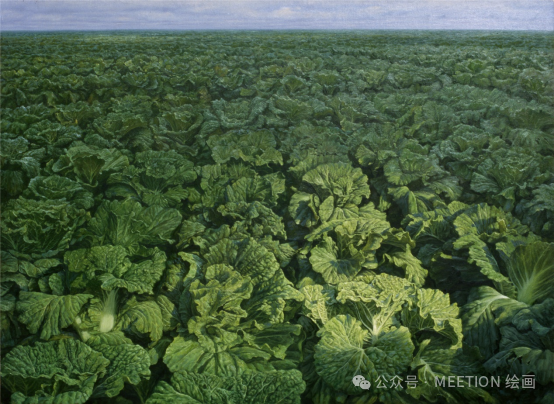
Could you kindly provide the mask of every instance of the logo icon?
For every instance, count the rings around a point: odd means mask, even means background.
[[[365,380],[364,380],[360,382],[360,387],[363,389],[367,390],[371,387],[371,383],[369,381]]]
[[[352,381],[355,386],[359,386],[361,384],[359,383],[365,380],[365,378],[364,377],[360,375],[356,375],[352,380]]]
[[[352,380],[353,384],[358,387],[363,388],[361,389],[367,390],[371,387],[371,383],[364,378],[364,377],[360,375],[356,375]]]

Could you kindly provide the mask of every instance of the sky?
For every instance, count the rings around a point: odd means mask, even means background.
[[[494,30],[535,30],[554,31],[554,0],[548,0],[230,0],[72,0],[0,0],[1,31],[34,30],[40,31],[63,30],[110,30],[143,29],[197,30],[228,29],[445,29]]]

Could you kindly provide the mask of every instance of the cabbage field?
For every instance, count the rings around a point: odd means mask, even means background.
[[[130,32],[2,33],[1,204],[2,211],[1,324],[2,402],[17,404],[389,404],[445,403],[554,404],[554,184],[553,33],[379,31],[353,32]]]

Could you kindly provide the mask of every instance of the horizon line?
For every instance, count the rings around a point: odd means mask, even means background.
[[[456,29],[442,28],[342,28],[327,29],[323,28],[306,29],[300,28],[235,28],[231,29],[227,28],[207,28],[203,29],[193,28],[189,29],[183,28],[168,29],[164,28],[111,28],[109,29],[87,29],[83,30],[75,29],[51,29],[47,30],[41,29],[0,29],[0,35],[3,33],[35,33],[80,32],[138,32],[151,31],[164,32],[210,32],[214,31],[219,32],[223,31],[228,32],[242,32],[246,31],[255,32],[268,32],[272,31],[287,32],[325,32],[346,31],[353,32],[360,31],[364,32],[371,31],[441,31],[464,32],[515,32],[554,33],[554,30],[534,29],[488,29],[486,28],[474,29],[454,28]]]

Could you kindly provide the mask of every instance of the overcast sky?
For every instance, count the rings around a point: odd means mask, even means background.
[[[151,0],[147,1],[139,0],[72,0],[1,0],[1,27],[2,31],[15,30],[101,30],[124,29],[170,29],[187,30],[210,29],[475,29],[498,30],[541,30],[554,31],[554,0],[548,0],[232,0]]]

